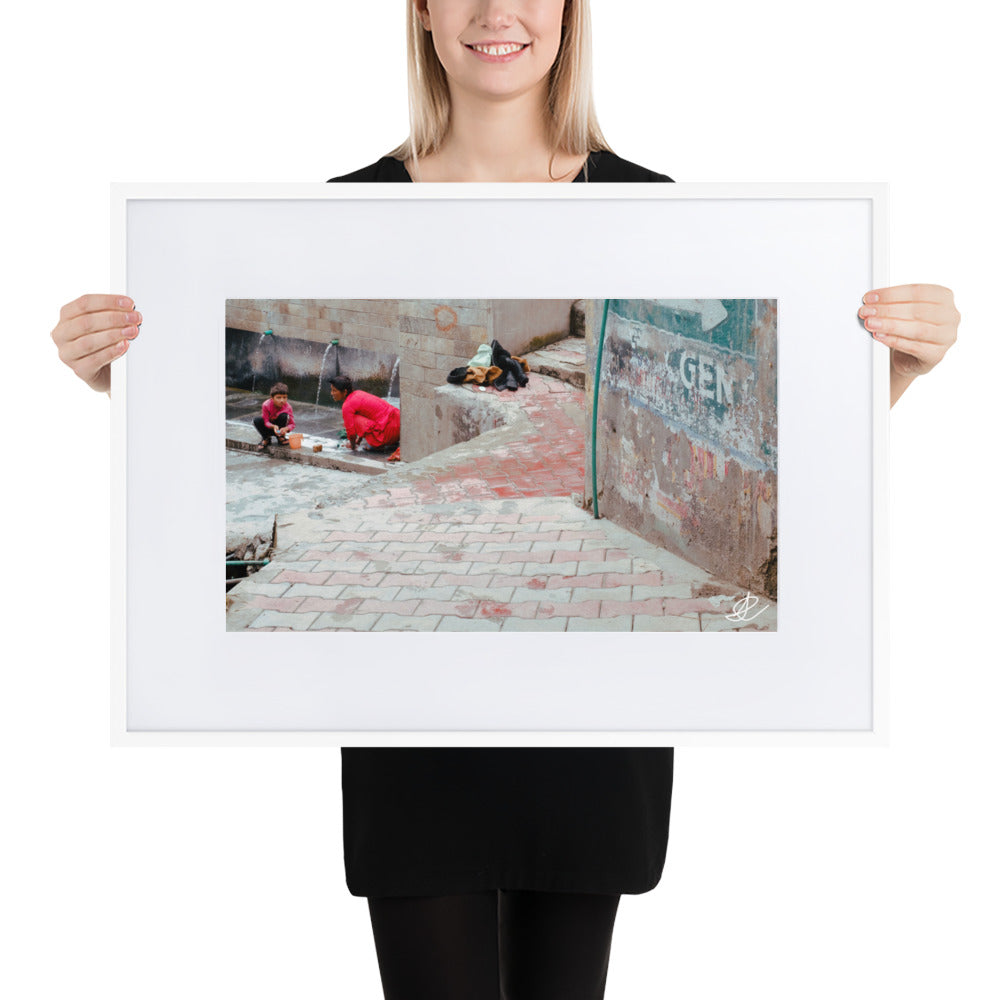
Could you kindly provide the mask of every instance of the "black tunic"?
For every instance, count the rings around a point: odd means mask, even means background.
[[[444,895],[496,889],[619,894],[643,893],[655,887],[662,873],[668,838],[673,770],[673,748],[343,748],[342,753],[344,848],[348,888],[352,894],[368,896]],[[592,153],[574,182],[667,182],[671,179],[605,152]],[[333,182],[411,182],[401,160],[384,157],[372,165],[337,178]]]

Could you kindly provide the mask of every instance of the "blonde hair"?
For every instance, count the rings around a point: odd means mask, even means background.
[[[547,106],[549,138],[553,151],[576,155],[597,151],[611,151],[598,124],[592,95],[592,54],[589,0],[565,0],[562,36],[558,53],[550,74]],[[410,136],[388,155],[400,160],[411,159],[415,162],[438,149],[447,134],[450,123],[451,103],[446,73],[436,53],[431,32],[424,29],[412,0],[407,0],[407,41]]]

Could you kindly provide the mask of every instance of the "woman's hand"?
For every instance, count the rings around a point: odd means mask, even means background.
[[[929,372],[943,357],[956,340],[960,316],[955,306],[951,289],[936,285],[914,284],[878,289],[866,293],[858,314],[873,337],[890,348],[891,383],[890,405],[895,403],[915,377]]]
[[[60,359],[72,369],[76,375],[97,391],[110,392],[110,363],[125,353],[131,340],[138,336],[142,316],[135,310],[133,300],[125,296],[96,294],[82,296],[61,308],[59,322],[51,332],[51,336],[58,349]]]

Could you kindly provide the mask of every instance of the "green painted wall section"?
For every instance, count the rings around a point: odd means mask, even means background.
[[[757,347],[754,331],[757,320],[757,300],[738,299],[702,300],[652,300],[631,299],[627,300],[611,300],[609,310],[621,318],[739,353],[749,358],[757,357]],[[705,330],[706,319],[711,324],[715,303],[720,303],[727,315],[719,324]]]

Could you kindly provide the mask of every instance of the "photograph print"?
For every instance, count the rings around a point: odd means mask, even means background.
[[[226,631],[618,631],[753,632],[777,630],[777,303],[775,299],[589,300],[368,300],[230,299],[225,303]]]

